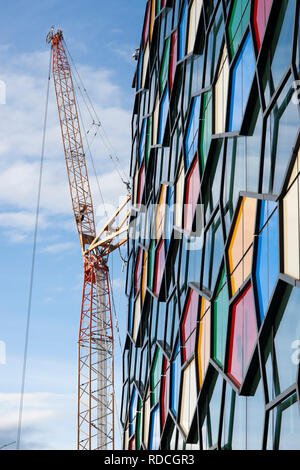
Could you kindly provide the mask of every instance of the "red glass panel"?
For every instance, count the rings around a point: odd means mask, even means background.
[[[254,9],[254,23],[255,33],[258,50],[260,49],[261,44],[265,30],[270,10],[272,4],[272,0],[255,0]]]
[[[165,251],[164,244],[163,240],[162,240],[159,245],[157,251],[156,262],[155,277],[155,281],[154,292],[158,297],[160,289],[165,265]]]
[[[244,378],[253,350],[257,336],[257,324],[253,298],[252,286],[250,284],[249,286],[233,307],[232,322],[229,357],[228,373],[235,382],[240,386]]]
[[[199,168],[197,155],[196,156],[187,180],[187,186],[185,202],[185,213],[184,228],[189,231],[192,229],[192,225],[195,212],[199,196],[200,188]]]
[[[178,36],[177,31],[175,31],[172,36],[171,49],[170,68],[170,90],[172,90],[176,68],[177,60],[177,40]]]
[[[149,29],[150,10],[150,2],[149,0],[146,9],[145,21],[144,25],[143,38],[143,44],[144,46],[146,42],[148,37]]]
[[[182,325],[183,354],[184,363],[193,353],[195,348],[196,329],[198,313],[199,296],[194,290],[190,290],[188,301],[186,307]]]
[[[162,404],[161,408],[162,412],[162,418],[161,423],[162,429],[163,429],[166,419],[168,411],[169,405],[169,400],[170,378],[170,364],[168,360],[164,359],[163,371],[162,386]]]
[[[135,435],[130,441],[129,446],[129,450],[136,450],[135,443]]]
[[[166,0],[162,0],[161,7],[162,9],[166,4]]]
[[[139,179],[138,196],[137,204],[138,203],[140,205],[143,194],[145,183],[145,164],[144,161],[140,170]]]
[[[135,277],[135,295],[136,295],[138,291],[140,286],[140,282],[142,267],[142,249],[139,249],[139,251],[136,264]]]

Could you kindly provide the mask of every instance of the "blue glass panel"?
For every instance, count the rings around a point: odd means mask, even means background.
[[[187,133],[185,140],[186,167],[188,167],[190,163],[194,156],[197,149],[197,140],[199,125],[200,101],[200,96],[196,96],[198,97],[194,98],[189,121]]]
[[[175,356],[171,366],[171,404],[170,408],[176,417],[178,409],[179,391],[180,386],[181,364],[181,357],[179,348],[179,344],[178,342],[175,351]]]
[[[160,441],[160,435],[159,414],[159,406],[157,405],[153,410],[151,414],[151,426],[150,430],[149,449],[152,450],[157,450],[159,449]]]
[[[145,131],[147,119],[144,119],[143,121],[141,133],[139,148],[139,165],[140,165],[142,160],[145,146],[145,139],[146,135]]]
[[[279,251],[278,218],[277,210],[265,226],[258,238],[257,267],[256,266],[257,289],[259,301],[261,322],[264,316],[278,276],[279,268],[278,249]],[[261,217],[264,217],[265,207],[266,205],[264,200],[261,211]]]
[[[253,47],[250,34],[248,34],[235,64],[232,75],[232,89],[230,111],[229,131],[236,131],[240,130],[241,125],[247,101],[254,75],[255,65],[255,61]]]
[[[168,88],[166,88],[165,92],[164,92],[160,107],[159,129],[158,140],[158,144],[162,143],[162,140],[167,119],[168,113],[168,98],[167,100],[168,94]]]
[[[181,22],[180,20],[179,31],[179,49],[178,60],[180,60],[184,57],[185,53],[185,47],[187,28],[187,17],[188,13],[187,0],[185,0],[182,11]]]
[[[136,415],[137,405],[136,388],[134,387],[133,389],[131,401],[130,405],[129,418],[130,423],[129,426],[129,435],[131,436],[133,433],[133,427],[134,429],[133,422],[134,420]]]
[[[131,334],[132,333],[132,329],[133,313],[133,292],[129,300],[129,305],[128,322],[128,330]]]
[[[141,50],[139,55],[139,59],[137,73],[137,90],[141,89],[140,88],[141,76],[141,70],[143,55],[142,50]]]

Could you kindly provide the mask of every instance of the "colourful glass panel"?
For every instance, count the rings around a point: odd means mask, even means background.
[[[194,216],[199,197],[200,189],[200,181],[198,160],[197,156],[192,166],[189,174],[187,180],[186,194],[185,203],[185,212],[184,227],[186,231],[191,231]]]
[[[251,4],[250,0],[235,0],[232,10],[228,27],[228,32],[230,44],[230,49],[233,57],[240,43],[249,21],[250,15],[250,10]]]
[[[169,78],[170,84],[170,90],[172,90],[175,74],[177,62],[177,54],[178,42],[177,44],[178,34],[176,30],[172,35],[171,49],[170,68],[170,74]]]
[[[140,248],[138,252],[137,261],[136,261],[135,280],[135,296],[139,290],[140,286],[140,282],[142,269],[142,249]]]
[[[257,337],[257,324],[253,296],[252,286],[250,284],[247,289],[237,301],[233,307],[231,333],[229,356],[228,372],[231,378],[240,386],[242,383],[245,376]]]
[[[278,221],[278,215],[276,211],[269,220],[261,232],[258,237],[256,275],[257,285],[261,322],[267,310],[267,306],[270,300],[277,278],[279,271],[279,244]],[[266,201],[264,201],[261,210],[263,212]]]
[[[153,278],[155,259],[155,242],[156,241],[152,240],[150,245],[149,252],[148,274],[148,286],[151,290],[153,287]]]
[[[200,100],[200,95],[199,97],[194,98],[188,125],[187,134],[185,140],[186,167],[188,167],[195,154],[197,150],[198,136],[199,122]]]
[[[179,48],[178,57],[180,61],[184,56],[185,54],[186,41],[187,23],[188,11],[188,7],[187,0],[185,0],[182,9],[182,14],[180,23],[179,28]]]
[[[143,43],[145,46],[148,37],[149,31],[150,12],[150,7],[151,1],[149,0],[147,4],[145,18],[144,24],[143,39]]]
[[[201,300],[201,308],[199,328],[198,341],[198,368],[199,386],[199,390],[202,386],[203,380],[207,369],[210,357],[210,343],[211,345],[210,337],[211,333],[210,322],[211,317],[210,306],[210,302],[203,298]]]
[[[153,362],[151,378],[151,402],[152,406],[159,402],[160,396],[160,384],[162,372],[162,366],[163,356],[161,350],[157,347],[155,354]]]
[[[228,251],[229,265],[231,275],[231,284],[232,294],[234,294],[242,284],[251,271],[252,255],[252,246],[254,234],[257,200],[253,198],[243,198],[239,210],[234,229],[231,238]]]
[[[138,197],[137,202],[138,205],[141,204],[143,194],[145,185],[145,164],[144,161],[140,170],[139,177]]]
[[[162,239],[157,249],[156,258],[155,280],[154,289],[154,293],[158,296],[159,294],[163,276],[165,267],[165,249],[164,242]]]
[[[218,364],[222,367],[224,366],[227,331],[228,318],[229,310],[229,306],[228,289],[227,284],[224,284],[226,281],[225,271],[224,270],[219,283],[218,289],[218,293],[216,299],[213,304],[213,326],[214,330],[213,341],[213,357]]]
[[[254,26],[256,39],[258,50],[260,49],[265,30],[270,10],[272,4],[272,0],[254,0]]]
[[[159,127],[158,138],[158,143],[160,144],[162,143],[163,135],[168,115],[168,108],[169,104],[168,95],[168,89],[166,89],[163,96],[160,107]]]
[[[164,235],[165,222],[166,212],[166,202],[167,186],[162,184],[161,191],[158,207],[157,209],[156,222],[156,239],[159,240],[162,235]]]
[[[179,391],[180,387],[181,367],[181,356],[180,352],[179,343],[177,343],[177,345],[175,349],[175,353],[174,358],[171,365],[171,405],[170,407],[175,417],[176,416],[177,416],[178,409]]]
[[[162,417],[161,424],[162,429],[163,429],[167,416],[169,407],[170,389],[170,374],[171,370],[169,361],[165,358],[164,357],[163,366],[162,388],[161,416]]]
[[[151,413],[151,424],[150,428],[149,445],[149,449],[152,450],[157,450],[159,449],[160,441],[160,437],[159,410],[159,406],[157,405]]]
[[[169,61],[170,51],[170,38],[168,38],[165,43],[165,45],[163,57],[161,66],[160,79],[160,91],[162,92],[166,84],[168,76]]]
[[[230,114],[229,125],[229,131],[239,131],[242,123],[242,119],[244,114],[251,85],[254,77],[255,65],[254,51],[250,34],[248,34],[244,42],[242,49],[239,54],[238,58],[233,69],[232,77]]]
[[[212,132],[212,91],[203,94],[203,100],[201,116],[200,121],[201,119],[200,127],[201,131],[200,140],[200,150],[201,168],[203,172],[205,165],[210,145]]]
[[[186,362],[195,351],[196,328],[198,316],[199,296],[196,291],[191,289],[188,295],[188,300],[185,309],[182,325],[182,342],[183,346],[182,350],[183,356],[183,361]]]

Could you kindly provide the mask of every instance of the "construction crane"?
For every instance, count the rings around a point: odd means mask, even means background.
[[[127,241],[128,228],[126,224],[129,214],[129,210],[117,227],[112,228],[117,218],[131,198],[129,194],[97,235],[96,233],[93,204],[80,125],[77,101],[72,78],[72,72],[67,54],[63,35],[61,30],[54,31],[53,26],[46,39],[52,49],[52,69],[62,138],[73,210],[82,252],[84,273],[83,290],[78,345],[78,399],[77,450],[112,450],[114,446],[114,342],[110,295],[110,287],[108,267],[108,255]]]

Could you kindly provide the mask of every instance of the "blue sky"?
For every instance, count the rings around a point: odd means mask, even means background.
[[[6,105],[0,105],[0,227],[1,261],[0,340],[6,344],[6,364],[0,365],[0,446],[15,440],[27,309],[34,217],[49,55],[49,48],[44,41],[51,25],[61,28],[107,133],[115,148],[124,167],[129,168],[130,150],[130,127],[133,92],[131,88],[135,65],[131,57],[133,51],[139,44],[145,5],[142,0],[85,0],[46,0],[16,0],[12,2],[1,2],[0,29],[0,79],[6,83]],[[82,287],[82,261],[72,213],[52,82],[51,87],[42,192],[40,225],[34,286],[24,413],[23,440],[23,448],[74,448],[76,444],[76,431],[77,341]],[[97,173],[108,207],[117,206],[120,194],[126,194],[99,138],[92,144]],[[114,293],[118,310],[122,281],[126,277],[117,253],[110,262],[115,284]],[[102,214],[94,176],[90,175],[97,217],[96,222],[101,224]],[[116,339],[116,390],[121,390],[121,353]],[[123,335],[126,328],[126,312],[121,298],[119,315],[120,329]],[[119,432],[116,424],[116,437],[119,445]]]

